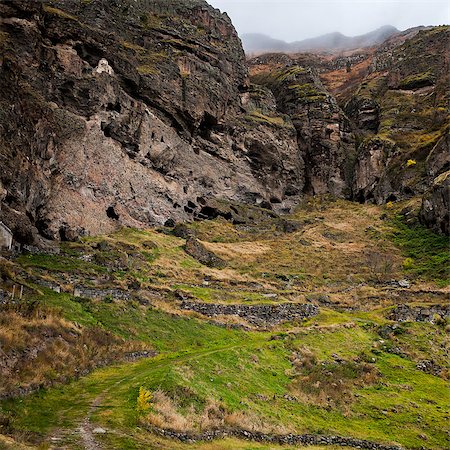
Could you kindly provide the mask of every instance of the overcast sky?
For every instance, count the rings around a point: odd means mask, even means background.
[[[265,33],[275,38],[291,41],[312,37],[331,32],[338,31],[350,36],[362,34],[375,29],[383,25],[392,25],[402,30],[419,25],[427,25],[450,24],[450,1],[436,0],[286,0],[206,0],[211,4],[229,14],[240,34],[247,33]]]

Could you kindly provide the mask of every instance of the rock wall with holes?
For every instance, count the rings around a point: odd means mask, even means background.
[[[270,92],[257,101],[266,104],[265,115],[255,114],[254,94],[250,92],[245,59],[239,38],[228,17],[201,0],[109,1],[81,2],[77,0],[36,1],[14,0],[0,4],[1,29],[0,34],[0,152],[3,169],[0,178],[3,187],[1,220],[11,228],[17,242],[45,246],[56,240],[74,240],[80,236],[110,232],[121,226],[140,227],[193,218],[210,198],[218,198],[269,207],[290,208],[303,186],[303,161],[298,153],[295,130],[289,118],[278,117]]]
[[[422,32],[390,52],[389,73],[378,73],[375,80],[363,81],[344,111],[322,83],[316,70],[286,62],[287,67],[250,79],[241,42],[228,16],[208,5],[204,0],[46,0],[40,1],[14,0],[0,3],[0,198],[0,221],[10,228],[16,243],[49,251],[56,240],[74,240],[81,236],[111,232],[122,226],[143,227],[202,217],[204,206],[217,199],[289,212],[303,194],[325,194],[381,203],[423,194],[436,178],[448,169],[448,123],[445,112],[448,71],[442,49],[450,31],[442,26]],[[437,203],[432,212],[428,201],[422,215],[423,223],[448,233],[448,218],[436,196]],[[361,135],[356,139],[355,126]]]

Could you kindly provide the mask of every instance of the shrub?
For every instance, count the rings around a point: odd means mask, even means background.
[[[409,269],[413,268],[414,264],[414,260],[411,258],[407,258],[403,261],[403,265],[402,263],[404,269]]]
[[[139,393],[137,399],[137,405],[136,410],[137,408],[138,413],[144,413],[148,411],[151,407],[152,393],[141,386],[139,390]]]

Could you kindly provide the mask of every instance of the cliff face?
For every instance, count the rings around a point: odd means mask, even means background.
[[[449,168],[444,102],[447,76],[443,47],[448,40],[448,28],[442,27],[415,33],[412,39],[383,46],[378,50],[350,57],[352,62],[366,68],[341,90],[330,88],[326,78],[331,71],[347,70],[346,59],[304,55],[296,59],[278,54],[274,68],[269,57],[257,60],[265,66],[257,70],[251,85],[242,45],[228,17],[201,0],[70,0],[36,1],[14,0],[0,3],[0,156],[1,160],[0,187],[1,221],[11,229],[17,242],[46,246],[46,240],[72,240],[84,235],[106,233],[122,226],[139,227],[208,216],[214,198],[288,211],[302,194],[326,194],[379,203],[424,193],[436,177]],[[258,63],[251,63],[253,73]]]
[[[390,39],[377,48],[345,56],[339,55],[335,57],[309,54],[289,55],[272,54],[250,59],[250,71],[253,81],[267,85],[274,92],[279,109],[291,116],[298,132],[299,147],[305,160],[306,192],[314,194],[328,192],[362,202],[384,203],[424,195],[430,187],[435,193],[436,177],[448,170],[450,162],[447,100],[447,89],[449,80],[447,47],[450,41],[450,26],[422,29],[412,29]],[[436,218],[433,228],[438,231],[448,230],[448,226],[438,225],[448,216],[443,209],[443,202],[438,199],[434,209],[429,205],[440,196],[428,193],[426,198],[428,207],[423,207],[422,221],[428,225],[432,224],[431,213]]]
[[[297,131],[297,138],[299,150],[305,162],[305,192],[312,195],[331,193],[337,197],[351,197],[351,177],[355,147],[355,142],[350,123],[332,95],[328,93],[322,84],[316,71],[312,69],[294,65],[289,67],[267,72],[263,72],[253,77],[254,82],[268,86],[273,92],[277,100],[277,107],[291,118]]]
[[[446,50],[450,41],[450,27],[437,27],[421,31],[410,39],[395,46],[386,45],[380,48],[374,55],[369,68],[369,72],[349,101],[345,106],[345,111],[357,126],[361,141],[358,153],[354,188],[355,198],[362,201],[372,200],[378,203],[405,198],[415,195],[422,195],[433,182],[434,178],[448,169],[450,161],[449,156],[447,101],[446,94],[449,80],[448,71],[448,54]],[[372,168],[370,174],[366,175],[368,166]],[[375,161],[383,161],[378,166]]]
[[[278,205],[301,191],[304,177],[302,160],[299,156],[294,129],[289,119],[279,117],[269,93],[262,95],[249,89],[246,64],[240,41],[229,19],[203,1],[132,0],[94,1],[62,0],[45,2],[15,1],[0,4],[1,21],[0,116],[2,172],[0,178],[5,189],[1,219],[11,227],[17,241],[42,243],[41,236],[51,239],[73,239],[81,235],[107,232],[121,225],[134,226],[163,223],[168,219],[179,220],[202,214],[202,209],[209,199],[216,197],[271,207],[271,200]]]
[[[431,187],[424,196],[420,213],[420,218],[423,224],[424,224],[438,233],[449,235],[450,231],[449,223],[450,205],[450,171],[447,171],[435,179]]]

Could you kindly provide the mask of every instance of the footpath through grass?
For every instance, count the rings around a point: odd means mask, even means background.
[[[140,427],[136,404],[139,387],[143,386],[151,392],[162,392],[178,401],[176,414],[188,415],[195,410],[200,412],[211,399],[231,413],[241,413],[255,424],[262,423],[280,432],[335,434],[389,443],[396,442],[408,448],[417,448],[425,444],[428,449],[448,448],[446,413],[448,407],[447,384],[444,379],[418,371],[411,359],[390,353],[389,340],[381,343],[376,324],[358,319],[353,321],[351,315],[344,314],[348,325],[305,328],[296,334],[243,333],[206,324],[201,336],[196,329],[198,320],[185,319],[185,330],[175,329],[178,350],[162,353],[155,358],[98,370],[82,379],[59,388],[50,389],[24,399],[2,403],[2,411],[12,414],[14,429],[44,437],[46,441],[58,430],[72,430],[67,439],[75,439],[77,427],[89,413],[95,399],[100,403],[92,413],[91,421],[110,431],[107,437],[101,438],[106,442],[122,442],[123,448],[139,448],[138,441],[154,439]],[[342,392],[342,397],[327,399],[311,383],[327,383],[329,378],[340,386],[348,386]],[[363,359],[370,361],[373,380],[361,383],[352,372],[342,372],[341,368],[359,367]],[[317,361],[313,372],[303,365],[296,366],[293,356],[313,354]],[[200,345],[192,344],[190,332],[194,333]],[[344,363],[332,362],[337,353]],[[416,332],[407,328],[404,332]],[[179,338],[184,335],[184,344]]]

